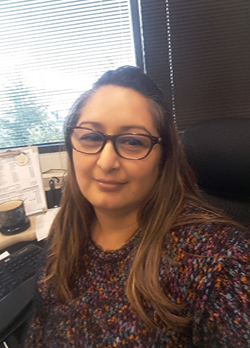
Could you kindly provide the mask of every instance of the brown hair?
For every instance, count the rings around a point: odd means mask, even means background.
[[[69,157],[69,167],[67,180],[61,203],[61,207],[52,225],[50,237],[50,252],[47,263],[45,281],[52,282],[59,298],[63,300],[70,298],[72,285],[79,273],[79,259],[85,252],[91,226],[95,216],[93,208],[89,202],[84,198],[79,189],[76,181],[72,159],[72,151],[67,126],[75,126],[80,116],[81,110],[98,88],[104,85],[116,85],[133,89],[144,95],[148,99],[156,124],[159,134],[162,139],[162,156],[160,166],[160,177],[147,200],[142,205],[138,215],[139,226],[143,233],[139,244],[133,255],[133,261],[131,265],[126,287],[126,293],[130,303],[144,321],[149,327],[154,327],[153,321],[148,317],[142,301],[149,301],[163,322],[170,326],[177,325],[181,327],[188,325],[189,318],[181,316],[180,312],[183,307],[173,303],[166,297],[159,283],[159,268],[162,251],[163,240],[168,236],[171,229],[176,226],[193,222],[204,222],[210,220],[213,213],[213,219],[221,219],[219,215],[213,212],[203,201],[196,186],[194,176],[185,158],[177,131],[172,118],[167,109],[162,92],[153,81],[138,68],[126,66],[106,73],[98,80],[91,90],[81,96],[74,105],[66,124],[65,133],[66,145]],[[181,213],[188,202],[196,206],[202,206],[206,213],[185,217]]]

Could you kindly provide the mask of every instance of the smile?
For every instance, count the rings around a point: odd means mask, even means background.
[[[99,188],[100,189],[106,191],[117,191],[121,189],[127,182],[123,182],[112,180],[94,179],[94,180],[97,184]]]

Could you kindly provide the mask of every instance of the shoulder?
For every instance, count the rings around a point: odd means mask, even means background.
[[[171,230],[170,237],[167,242],[166,246],[170,244],[173,251],[174,248],[176,256],[181,251],[190,254],[200,256],[227,257],[242,258],[244,254],[249,260],[250,256],[250,233],[244,228],[230,222],[220,221],[213,216],[208,214],[205,220],[201,221],[186,223]],[[183,215],[206,214],[206,212],[201,209],[190,206],[187,206],[183,211]]]
[[[193,321],[193,337],[197,345],[202,344],[206,347],[219,346],[225,347],[248,346],[250,339],[250,245],[247,232],[242,228],[229,222],[215,222],[212,217],[206,221],[187,224],[174,228],[171,232],[170,238],[166,238],[164,249],[164,256],[162,270],[162,278],[168,293],[170,288],[173,299],[178,303],[188,303]],[[168,274],[171,270],[172,274]]]
[[[186,282],[191,287],[202,290],[216,286],[217,289],[221,289],[222,283],[222,279],[226,280],[233,286],[240,281],[242,287],[246,286],[246,281],[249,293],[250,291],[250,243],[247,231],[240,227],[229,222],[215,222],[212,217],[203,222],[196,222],[179,226],[172,230],[169,237],[165,239],[163,251],[163,260],[172,260],[178,276]]]

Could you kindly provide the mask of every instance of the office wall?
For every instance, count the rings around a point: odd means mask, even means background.
[[[67,156],[65,151],[61,151],[57,152],[40,154],[39,156],[41,169],[43,180],[45,190],[49,190],[49,179],[53,177],[55,177],[59,179],[59,180],[56,184],[56,188],[58,188],[62,186],[63,185],[63,181],[65,178],[67,170]]]

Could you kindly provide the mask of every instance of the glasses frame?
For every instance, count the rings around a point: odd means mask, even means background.
[[[114,149],[117,155],[118,155],[122,158],[130,160],[141,160],[147,157],[153,149],[154,145],[159,144],[162,142],[162,138],[160,137],[139,133],[122,133],[115,135],[110,135],[87,127],[75,126],[68,126],[67,128],[67,132],[68,138],[72,148],[77,151],[84,154],[93,155],[97,154],[101,152],[109,139],[112,142]],[[146,155],[141,158],[130,158],[122,156],[119,152],[116,145],[116,139],[125,135],[137,135],[144,136],[150,139],[151,141],[151,145]],[[71,139],[74,129],[80,129],[89,130],[99,134],[103,137],[103,143],[101,147],[97,152],[91,153],[86,152],[82,151],[79,150],[74,147]]]

